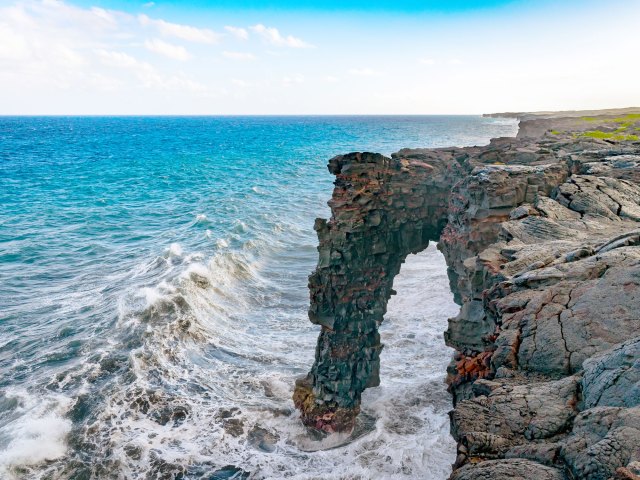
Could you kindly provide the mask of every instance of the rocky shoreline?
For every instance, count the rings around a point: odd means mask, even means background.
[[[462,310],[450,322],[444,339],[456,352],[446,374],[455,407],[451,414],[451,432],[459,447],[452,480],[525,478],[544,479],[640,479],[640,138],[640,115],[627,110],[581,116],[546,115],[522,117],[517,138],[494,139],[485,147],[403,150],[389,157],[370,153],[355,153],[332,158],[328,168],[336,177],[329,220],[317,219],[319,265],[310,278],[310,320],[322,327],[311,373],[297,382],[293,399],[306,425],[325,432],[350,431],[359,412],[362,390],[379,384],[380,340],[378,329],[393,291],[393,280],[408,254],[419,252],[435,241],[446,258],[451,289]]]

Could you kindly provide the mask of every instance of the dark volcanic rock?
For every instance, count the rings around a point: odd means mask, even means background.
[[[624,140],[590,138],[580,132],[610,126],[614,113],[599,122],[557,118],[524,120],[518,139],[495,139],[486,147],[402,150],[390,158],[362,152],[333,158],[328,168],[336,177],[331,220],[317,220],[319,263],[309,282],[311,301],[309,319],[322,327],[310,375],[297,381],[294,400],[306,425],[328,432],[350,430],[358,413],[363,389],[379,384],[380,338],[378,333],[392,289],[392,283],[407,255],[425,249],[429,241],[437,241],[447,261],[449,280],[461,313],[450,321],[444,340],[457,351],[446,373],[456,409],[451,413],[451,431],[459,446],[453,480],[484,478],[588,479],[635,478],[640,458],[640,190],[640,143],[632,136]],[[564,127],[565,132],[549,132],[554,125]]]
[[[515,446],[529,442],[550,439],[568,430],[577,412],[578,394],[578,378],[568,377],[557,381],[529,383],[521,385],[506,383],[495,389],[487,396],[481,395],[472,399],[459,402],[456,409],[451,413],[452,436],[464,446],[465,455],[470,458],[496,458],[505,454]]]
[[[582,412],[575,420],[572,433],[563,445],[561,455],[576,479],[593,480],[607,479],[613,477],[617,469],[640,461],[640,408],[595,407]]]
[[[618,406],[633,407],[640,406],[640,336],[593,357],[584,362],[584,375],[582,385],[585,409],[597,406]]]
[[[548,467],[535,462],[523,459],[507,459],[505,460],[492,460],[484,462],[476,466],[467,466],[459,469],[452,475],[451,480],[560,480],[566,479],[560,470]]]
[[[459,149],[450,149],[437,154],[416,152],[406,157],[400,155],[389,158],[377,154],[359,153],[336,157],[329,162],[329,170],[337,176],[333,198],[329,203],[333,217],[328,221],[317,219],[315,227],[320,241],[318,267],[309,280],[311,303],[309,314],[311,321],[322,326],[315,362],[308,378],[297,381],[294,403],[301,410],[305,424],[329,432],[350,429],[359,410],[360,396],[364,388],[379,385],[379,356],[382,348],[378,331],[392,291],[392,283],[407,255],[427,248],[429,240],[437,239],[446,221],[447,202],[452,183],[459,173],[468,169],[465,155],[458,157]]]

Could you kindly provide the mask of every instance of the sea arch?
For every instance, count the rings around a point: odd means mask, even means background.
[[[329,203],[332,215],[329,220],[317,219],[314,226],[319,238],[319,259],[316,269],[309,279],[310,301],[309,317],[311,322],[321,326],[312,368],[308,375],[296,382],[294,401],[306,425],[325,432],[347,431],[351,429],[360,410],[361,394],[366,388],[379,385],[380,355],[382,348],[378,329],[386,312],[388,301],[393,292],[393,282],[407,256],[425,250],[431,241],[437,241],[447,222],[452,185],[470,170],[467,153],[454,148],[435,150],[403,150],[389,157],[371,153],[354,153],[338,156],[329,161],[328,170],[336,176],[334,193]]]

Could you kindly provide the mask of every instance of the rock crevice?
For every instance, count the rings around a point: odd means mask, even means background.
[[[451,431],[459,446],[452,479],[515,478],[522,472],[542,478],[636,478],[640,473],[640,373],[640,185],[640,142],[604,140],[581,135],[579,121],[558,123],[575,127],[564,132],[553,131],[556,119],[534,120],[537,136],[495,139],[486,147],[403,150],[389,157],[370,153],[355,153],[332,158],[328,168],[336,177],[329,220],[317,220],[319,263],[309,280],[311,321],[321,326],[314,363],[308,377],[298,380],[293,398],[306,425],[327,432],[351,430],[359,412],[362,391],[378,384],[381,346],[378,329],[393,291],[393,282],[408,254],[420,252],[435,240],[446,258],[451,289],[461,308],[458,316],[450,320],[444,341],[457,351],[446,373],[455,408],[451,414]],[[588,128],[598,127],[592,118]]]

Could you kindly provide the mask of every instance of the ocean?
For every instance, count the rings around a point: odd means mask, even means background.
[[[434,246],[408,259],[394,285],[396,291],[382,327],[381,387],[367,390],[363,397],[363,426],[359,435],[332,445],[305,432],[291,401],[294,379],[310,370],[318,329],[307,320],[307,279],[317,260],[314,218],[327,217],[333,179],[325,167],[329,157],[351,151],[372,151],[389,154],[404,147],[425,147],[483,145],[493,137],[516,135],[516,121],[472,116],[321,116],[317,117],[0,117],[0,478],[7,479],[405,479],[446,479],[455,456],[455,444],[449,436],[448,412],[452,406],[443,381],[451,353],[441,338],[448,318],[458,313],[447,284],[445,261]]]

